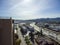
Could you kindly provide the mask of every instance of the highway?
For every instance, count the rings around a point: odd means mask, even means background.
[[[30,26],[34,27],[35,30],[39,32],[42,30],[43,35],[45,35],[50,38],[54,40],[60,44],[60,32],[53,31],[46,28],[39,27],[36,25],[31,23]]]

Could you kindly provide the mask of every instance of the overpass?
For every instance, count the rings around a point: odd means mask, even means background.
[[[32,26],[36,31],[40,32],[42,30],[43,35],[45,35],[50,38],[54,40],[60,44],[60,32],[57,32],[46,28],[40,27],[39,27],[36,25],[32,23],[29,25]]]

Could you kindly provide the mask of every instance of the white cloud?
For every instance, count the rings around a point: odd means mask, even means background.
[[[48,0],[24,0],[22,1],[21,1],[12,6],[9,10],[9,11],[12,15],[15,14],[14,17],[16,15],[20,17],[22,18],[20,19],[33,19],[43,17],[41,13],[40,15],[41,11],[46,9],[53,8],[50,4],[50,1]],[[40,12],[38,12],[39,10]]]

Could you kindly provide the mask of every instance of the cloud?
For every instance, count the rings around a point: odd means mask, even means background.
[[[15,3],[13,5],[8,11],[11,13],[11,15],[17,16],[18,17],[19,15],[20,19],[36,19],[36,18],[40,18],[44,16],[44,14],[40,13],[43,12],[44,10],[51,9],[51,8],[54,8],[55,5],[54,4],[53,5],[51,5],[51,1],[53,3],[52,0],[22,0],[22,1],[15,1]],[[13,1],[14,2],[14,1]],[[17,2],[17,3],[16,3]],[[54,5],[54,6],[53,5]],[[46,14],[47,15],[47,14]],[[46,16],[47,17],[47,16]]]

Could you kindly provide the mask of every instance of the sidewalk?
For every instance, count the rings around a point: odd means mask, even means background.
[[[18,33],[17,33],[19,37],[21,40],[21,44],[19,45],[27,45],[20,31],[20,27],[18,30]]]

